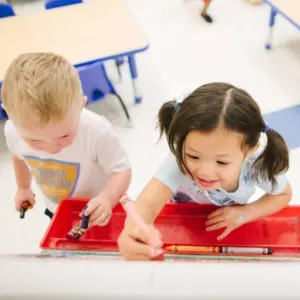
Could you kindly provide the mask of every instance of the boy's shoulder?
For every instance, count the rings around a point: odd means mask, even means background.
[[[80,124],[90,129],[95,128],[99,129],[99,126],[103,128],[103,129],[112,127],[111,126],[111,123],[103,116],[99,115],[96,113],[86,108],[84,108],[81,113],[80,118]]]
[[[80,119],[80,127],[84,130],[89,132],[93,132],[97,134],[105,133],[106,131],[111,129],[112,127],[111,123],[103,116],[97,114],[85,108],[84,108],[81,114]]]

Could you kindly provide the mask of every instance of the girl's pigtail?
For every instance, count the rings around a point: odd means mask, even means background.
[[[177,108],[179,104],[176,101],[172,100],[174,101],[169,101],[163,104],[159,111],[158,116],[158,126],[160,130],[160,138],[161,138],[163,134],[167,134],[169,130],[172,120],[176,112]]]
[[[254,163],[254,166],[260,176],[264,180],[270,180],[274,188],[276,182],[276,176],[282,173],[287,171],[289,167],[289,152],[286,144],[284,140],[280,134],[274,130],[266,126],[264,132],[267,134],[268,140],[267,144],[264,150]]]

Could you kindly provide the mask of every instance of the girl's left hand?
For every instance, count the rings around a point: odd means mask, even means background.
[[[208,215],[206,223],[205,222],[206,227],[206,231],[211,231],[216,230],[221,228],[225,228],[222,234],[218,236],[217,240],[221,240],[224,238],[233,230],[237,228],[243,224],[249,221],[247,205],[241,206],[228,206],[219,208],[214,211]]]

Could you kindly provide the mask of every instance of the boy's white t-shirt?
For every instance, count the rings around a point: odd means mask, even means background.
[[[236,191],[230,193],[220,188],[212,191],[206,191],[201,189],[186,175],[182,173],[177,163],[175,156],[171,152],[167,157],[159,168],[154,177],[162,182],[170,188],[173,193],[172,202],[191,202],[211,204],[221,206],[239,204],[246,204],[251,196],[255,193],[257,186],[264,190],[265,193],[274,195],[279,194],[284,190],[288,182],[287,178],[285,174],[280,175],[276,177],[277,184],[273,189],[271,182],[262,180],[259,178],[255,180],[255,171],[252,167],[255,160],[263,151],[267,143],[267,138],[266,134],[262,133],[259,142],[260,144],[258,148],[243,164],[240,172],[239,185]]]
[[[92,198],[98,195],[105,184],[109,176],[114,173],[127,170],[131,168],[129,160],[126,153],[122,147],[117,136],[114,132],[111,125],[105,117],[96,114],[86,109],[82,110],[77,135],[72,145],[68,146],[56,154],[50,154],[43,151],[34,150],[28,146],[26,142],[19,136],[12,121],[8,120],[5,125],[4,131],[8,147],[11,152],[18,157],[23,160],[30,169],[34,180],[41,190],[47,207],[50,211],[54,212],[60,200],[71,197],[74,198]]]

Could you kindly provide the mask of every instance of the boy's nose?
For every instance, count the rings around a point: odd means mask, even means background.
[[[49,149],[47,150],[54,153],[60,150],[60,148],[61,148],[59,143],[54,143],[50,145],[49,144],[47,148]]]

